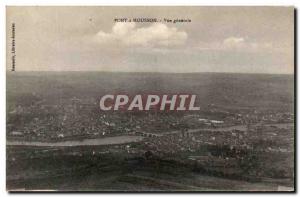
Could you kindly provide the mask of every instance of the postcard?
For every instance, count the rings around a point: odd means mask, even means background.
[[[295,46],[294,7],[273,6],[245,7],[158,6],[7,6],[6,11],[6,186],[8,191],[60,191],[129,192],[295,192],[295,67],[294,54]]]

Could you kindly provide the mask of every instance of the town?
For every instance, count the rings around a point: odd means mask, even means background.
[[[269,78],[253,75],[239,77],[234,74],[234,81],[239,81],[233,85],[227,80],[233,80],[230,75],[207,74],[203,75],[167,75],[165,85],[154,86],[157,80],[154,75],[112,74],[74,73],[64,75],[53,73],[51,77],[29,74],[20,75],[8,75],[8,84],[10,88],[8,93],[6,141],[7,149],[7,184],[9,188],[20,188],[35,189],[58,188],[66,190],[76,187],[84,188],[82,180],[88,179],[92,189],[120,189],[152,187],[160,189],[175,188],[199,190],[203,188],[222,190],[253,190],[259,185],[263,190],[292,189],[294,182],[294,127],[295,116],[292,106],[293,98],[287,82],[293,79],[283,75],[274,81],[274,75]],[[131,82],[139,79],[143,76],[151,86]],[[32,86],[25,86],[21,91],[16,88],[25,82]],[[105,110],[99,109],[102,97],[104,106],[111,109]],[[165,111],[160,109],[165,94]],[[188,110],[190,105],[196,108],[200,106],[202,110]],[[275,85],[266,90],[270,81]],[[183,105],[187,110],[175,110]],[[142,87],[147,90],[152,95],[141,91]],[[181,102],[184,95],[190,96]],[[208,76],[214,79],[208,83]],[[189,94],[177,94],[180,92],[189,92]],[[179,182],[178,177],[182,177],[183,182]],[[136,106],[129,110],[129,105]],[[158,90],[153,92],[152,86]],[[57,90],[65,90],[63,94]],[[193,95],[195,100],[191,102]],[[176,103],[172,104],[176,97]],[[10,77],[14,77],[12,82]]]

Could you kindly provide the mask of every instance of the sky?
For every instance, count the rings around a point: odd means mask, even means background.
[[[288,7],[139,7],[39,7],[7,7],[6,13],[7,27],[7,70],[11,69],[12,22],[15,24],[16,68],[17,71],[103,71],[126,72],[172,72],[176,73],[209,72],[260,73],[294,74],[294,7]],[[114,22],[116,18],[156,18],[160,21],[155,23],[143,22]],[[178,23],[166,23],[163,19],[190,19],[192,22]]]

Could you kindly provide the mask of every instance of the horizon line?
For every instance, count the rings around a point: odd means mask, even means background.
[[[164,72],[154,71],[150,72],[144,71],[109,71],[91,70],[22,70],[16,71],[6,70],[6,73],[23,72],[54,72],[58,73],[63,72],[93,72],[112,73],[147,73],[152,74],[150,73],[161,74],[200,74],[204,73],[227,74],[258,74],[277,75],[295,75],[295,73],[266,73],[260,72],[262,73],[256,72],[216,72],[208,71],[200,72],[202,71],[196,72]]]

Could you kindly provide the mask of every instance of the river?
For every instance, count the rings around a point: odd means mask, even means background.
[[[127,136],[122,136],[109,137],[93,139],[76,140],[72,140],[56,142],[43,142],[31,141],[33,142],[25,141],[8,141],[7,140],[6,145],[13,146],[30,146],[51,147],[59,147],[80,146],[90,146],[105,145],[124,144],[134,142],[138,142],[143,140],[143,136]]]
[[[7,141],[6,145],[13,146],[30,146],[51,147],[60,147],[81,146],[89,146],[106,145],[127,144],[125,143],[139,142],[141,141],[145,138],[141,136],[132,136],[122,135],[124,136],[119,136],[100,138],[93,139],[75,140],[71,140],[55,142],[43,142],[31,141],[33,142],[25,141]],[[246,131],[247,131],[247,126],[245,125],[234,125],[236,126],[222,127],[210,129],[205,129],[203,130],[210,131],[220,131],[227,132],[235,130]],[[263,126],[275,126],[279,128],[288,128],[294,125],[292,124],[294,123],[278,123],[276,124],[266,124]],[[182,132],[179,130],[174,130],[176,131],[164,132],[162,135],[174,134]],[[204,129],[190,129],[186,132],[193,133],[198,132]]]

